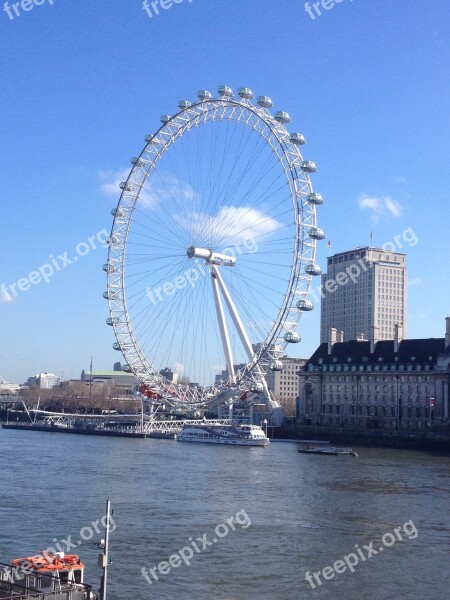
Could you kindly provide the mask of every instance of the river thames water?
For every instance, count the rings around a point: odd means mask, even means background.
[[[422,599],[447,600],[450,588],[450,458],[419,452],[358,448],[359,458],[298,455],[293,443],[272,443],[266,448],[241,448],[182,443],[164,440],[112,438],[0,430],[1,477],[0,482],[0,561],[36,553],[39,549],[83,542],[68,551],[78,553],[86,564],[86,580],[98,589],[97,542],[104,534],[96,535],[94,523],[104,515],[106,497],[111,496],[115,528],[111,535],[108,600],[142,599],[173,600],[288,600],[311,599],[356,600]],[[312,585],[304,579],[307,571],[311,571]],[[148,581],[142,577],[142,567],[148,570]],[[330,566],[325,575],[312,576]]]

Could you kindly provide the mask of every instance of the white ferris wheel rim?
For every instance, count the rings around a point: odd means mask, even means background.
[[[316,238],[310,236],[309,232],[316,227],[316,207],[306,199],[314,192],[308,172],[301,167],[305,163],[297,142],[293,140],[286,127],[285,113],[276,113],[278,118],[270,113],[268,106],[252,104],[251,98],[243,97],[236,99],[229,95],[221,95],[217,98],[207,97],[195,103],[184,102],[184,107],[172,117],[163,117],[163,124],[154,135],[146,136],[146,144],[139,156],[133,159],[133,165],[125,182],[121,184],[122,192],[115,213],[109,241],[108,260],[106,267],[108,285],[106,295],[109,304],[110,314],[109,324],[113,326],[116,339],[115,348],[121,351],[129,368],[143,384],[161,392],[161,396],[192,404],[201,403],[214,393],[214,386],[203,386],[198,390],[190,390],[168,382],[159,372],[165,365],[154,365],[151,357],[144,352],[134,331],[127,304],[125,274],[127,244],[135,208],[145,184],[161,159],[178,139],[195,127],[227,119],[238,122],[252,129],[262,137],[275,154],[284,173],[291,200],[295,226],[295,233],[292,245],[292,259],[290,275],[278,314],[255,356],[238,374],[237,384],[250,376],[258,363],[267,371],[269,362],[278,359],[283,353],[288,343],[285,338],[287,333],[294,333],[299,323],[302,312],[297,309],[298,299],[306,300],[313,275],[305,271],[305,266],[315,264],[316,250]]]

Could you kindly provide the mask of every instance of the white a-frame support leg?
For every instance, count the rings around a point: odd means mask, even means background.
[[[211,274],[216,286],[218,284],[223,295],[234,324],[248,357],[249,361],[254,361],[254,354],[252,346],[236,308],[217,266],[213,264],[211,266]],[[271,400],[270,393],[263,373],[259,365],[256,365],[256,370],[263,384],[265,392],[269,400]],[[214,288],[215,292],[216,294],[216,288]]]
[[[228,373],[232,378],[233,384],[235,381],[235,377],[234,364],[231,346],[228,329],[224,313],[222,302],[219,291],[216,268],[213,264],[210,268],[211,272],[211,279],[213,288],[216,311],[218,319],[222,343],[224,350]]]

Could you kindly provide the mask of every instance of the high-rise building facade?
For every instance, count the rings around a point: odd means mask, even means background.
[[[323,274],[320,290],[313,290],[311,297],[317,300],[320,293],[321,307],[321,343],[329,341],[330,330],[334,328],[343,334],[344,340],[364,339],[368,340],[373,338],[377,340],[394,339],[396,326],[398,324],[401,338],[406,337],[407,276],[406,255],[377,248],[364,247],[336,254],[327,258],[327,273]]]
[[[266,375],[266,379],[269,390],[272,392],[274,397],[280,405],[286,417],[295,416],[296,399],[298,395],[298,388],[299,374],[306,363],[306,359],[286,357],[285,356],[280,359],[283,365],[281,371],[271,371],[270,369]]]

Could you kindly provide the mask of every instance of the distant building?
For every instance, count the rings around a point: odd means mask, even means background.
[[[307,362],[299,378],[298,418],[301,423],[366,428],[423,429],[432,425],[449,423],[450,412],[449,399],[450,375],[450,318],[446,318],[446,338],[416,339],[400,339],[398,335],[394,340],[346,341],[336,341],[336,336],[332,334],[330,342],[321,344]]]
[[[216,375],[215,378],[215,387],[219,387],[225,382],[229,379],[229,374],[228,369],[226,369],[221,371],[221,373]],[[233,365],[233,366],[235,373],[245,368],[246,364],[242,363],[241,364],[237,364]]]
[[[57,386],[61,383],[61,379],[57,376],[53,374],[47,373],[41,373],[29,378],[25,384],[30,387],[35,386],[39,387],[41,389],[51,389]]]
[[[17,395],[22,386],[18,384],[3,382],[4,383],[0,383],[0,395]]]
[[[176,385],[179,381],[179,374],[172,371],[170,368],[167,367],[158,372],[170,382]]]
[[[139,383],[139,381],[134,374],[116,371],[92,371],[92,385],[96,386],[103,385],[109,385],[114,386],[118,395],[125,396],[133,395],[135,386]],[[91,374],[86,374],[85,382],[88,387],[91,380]]]
[[[295,358],[291,358],[286,356],[281,359],[283,367],[281,371],[271,371],[270,369],[266,375],[266,380],[269,390],[271,391],[283,410],[286,416],[295,416],[296,399],[298,394],[298,387],[299,373],[306,363],[307,359]]]
[[[329,331],[333,328],[344,333],[345,341],[359,339],[369,340],[375,331],[378,340],[394,339],[394,325],[402,327],[399,331],[400,337],[406,337],[407,272],[406,263],[406,255],[376,248],[363,247],[336,254],[327,258],[327,273],[322,275],[322,284],[320,292],[321,308],[321,330],[320,339],[322,343],[328,342]],[[319,300],[319,292],[314,289],[310,297]]]

